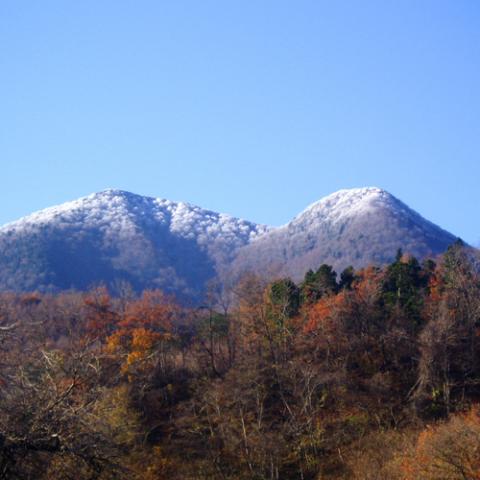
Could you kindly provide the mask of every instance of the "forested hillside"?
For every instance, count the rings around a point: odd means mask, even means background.
[[[182,307],[161,291],[148,290],[138,295],[124,283],[114,297],[104,287],[81,293],[0,295],[0,479],[120,479],[217,480],[424,479],[479,479],[480,473],[480,288],[478,257],[458,241],[440,259],[420,261],[399,251],[395,260],[386,267],[348,268],[337,274],[326,264],[307,272],[300,283],[283,277],[269,283],[254,275],[245,275],[229,292],[211,293],[204,305],[194,309]]]

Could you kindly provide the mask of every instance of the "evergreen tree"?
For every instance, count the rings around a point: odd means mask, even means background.
[[[323,296],[338,292],[338,285],[336,279],[337,274],[330,265],[322,264],[316,272],[309,270],[305,276],[304,281],[301,286],[302,301],[308,303],[314,303],[319,300]]]
[[[383,285],[383,299],[386,306],[400,308],[412,319],[419,321],[422,304],[422,289],[426,288],[428,283],[428,278],[423,274],[422,269],[417,259],[412,256],[404,256],[400,248],[397,253],[395,261],[387,267],[385,278]]]
[[[269,292],[270,301],[272,305],[282,310],[282,313],[288,317],[292,317],[298,314],[300,303],[300,291],[296,284],[289,278],[285,278],[274,282],[270,285]]]
[[[340,276],[339,289],[345,289],[350,290],[354,280],[355,280],[355,271],[353,267],[349,266],[343,270]]]

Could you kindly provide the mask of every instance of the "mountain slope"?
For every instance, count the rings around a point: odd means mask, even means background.
[[[392,260],[398,248],[421,258],[443,252],[457,238],[422,217],[388,192],[374,187],[339,191],[311,205],[287,225],[271,230],[239,250],[235,264],[235,271],[255,271],[259,273],[267,272],[268,276],[287,275],[298,281],[308,269],[318,267],[321,262],[331,264],[338,271],[350,265],[361,267],[370,263],[383,264]]]
[[[189,204],[141,196],[119,190],[108,190],[38,212],[0,228],[0,290],[35,290],[84,289],[101,282],[112,285],[122,280],[128,281],[135,289],[158,288],[177,294],[180,298],[195,302],[201,301],[211,280],[225,281],[231,277],[236,278],[244,271],[255,271],[267,276],[288,275],[298,281],[309,268],[316,268],[322,263],[330,263],[338,270],[351,264],[358,267],[371,263],[384,263],[392,259],[399,247],[420,257],[443,252],[455,237],[429,222],[387,192],[377,188],[341,190],[313,204],[284,227],[271,228],[203,209]]]
[[[139,290],[145,288],[160,288],[196,301],[203,296],[208,281],[216,277],[233,258],[234,252],[267,229],[262,226],[187,204],[141,196],[118,190],[107,190],[56,207],[48,208],[0,228],[0,289],[28,290],[35,289],[85,289],[99,282],[111,283],[120,280],[126,280]]]

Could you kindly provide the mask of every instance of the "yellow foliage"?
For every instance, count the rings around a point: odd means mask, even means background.
[[[133,446],[138,439],[141,431],[141,421],[140,416],[133,407],[130,402],[130,387],[124,384],[114,388],[105,389],[100,401],[96,408],[98,416],[101,421],[98,426],[118,443],[125,446]]]

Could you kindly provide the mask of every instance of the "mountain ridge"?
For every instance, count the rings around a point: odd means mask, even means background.
[[[338,191],[311,204],[289,222],[279,227],[270,227],[202,208],[192,204],[139,195],[119,189],[108,189],[59,205],[40,210],[0,227],[0,290],[32,290],[84,289],[97,282],[129,281],[138,291],[144,288],[161,288],[194,301],[202,300],[211,281],[224,283],[228,277],[238,278],[246,270],[269,276],[287,275],[297,280],[310,268],[316,268],[322,263],[329,263],[339,270],[348,264],[359,267],[369,263],[386,263],[399,247],[421,257],[438,254],[457,238],[430,222],[385,190],[377,187],[365,187]]]

